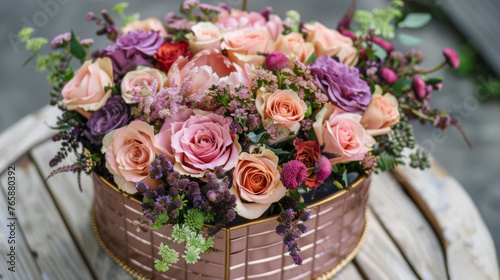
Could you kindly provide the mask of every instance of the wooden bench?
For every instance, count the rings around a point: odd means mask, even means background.
[[[58,143],[53,143],[49,138],[54,132],[47,126],[54,123],[59,111],[52,107],[46,107],[24,118],[0,135],[0,225],[0,279],[134,279],[110,258],[99,245],[91,226],[90,210],[93,198],[93,189],[89,177],[83,176],[83,192],[79,191],[74,174],[65,173],[57,175],[44,183],[44,179],[52,170],[47,163],[58,151]],[[434,160],[433,167],[427,171],[399,168],[393,172],[374,175],[369,202],[370,227],[366,242],[355,259],[333,278],[350,280],[367,279],[500,279],[495,249],[491,236],[471,199],[457,181],[450,177]],[[15,222],[15,272],[8,271],[10,246],[7,242],[12,230],[7,225]],[[9,212],[7,203],[9,179],[8,170],[15,171],[15,204],[13,213]]]

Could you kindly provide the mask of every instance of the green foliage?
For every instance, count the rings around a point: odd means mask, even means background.
[[[380,170],[385,172],[390,170],[391,169],[396,167],[397,165],[404,164],[402,161],[397,159],[396,156],[390,154],[384,153],[377,158],[377,168]]]
[[[73,31],[71,31],[70,46],[70,53],[82,62],[82,64],[85,59],[86,55],[86,53],[84,49],[79,42],[75,35]]]
[[[126,2],[122,2],[117,4],[113,7],[113,11],[119,14],[123,21],[122,27],[140,18],[140,14],[139,13],[135,13],[131,15],[126,15],[124,11],[129,5],[130,4]]]
[[[431,21],[432,17],[430,14],[426,13],[410,13],[398,24],[398,28],[421,28],[426,25]]]
[[[402,34],[398,34],[397,38],[400,43],[405,45],[410,46],[418,45],[422,43],[422,41],[420,38],[404,33],[400,33]]]
[[[377,8],[372,11],[361,10],[357,10],[354,15],[353,20],[360,24],[360,32],[358,33],[366,34],[370,28],[372,31],[373,29],[374,35],[390,39],[394,38],[394,32],[395,28],[394,24],[397,19],[401,18],[403,14],[400,9],[405,5],[402,1],[392,1],[392,7],[384,8]]]

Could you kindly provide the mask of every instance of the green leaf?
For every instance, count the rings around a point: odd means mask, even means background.
[[[311,103],[307,101],[306,103],[307,107],[307,109],[305,113],[304,118],[308,118],[313,112]]]
[[[383,60],[385,60],[388,54],[387,53],[384,49],[377,44],[374,44],[372,45],[375,50],[374,55],[380,59]]]
[[[289,153],[291,152],[283,150],[279,148],[273,148],[269,146],[265,145],[267,149],[271,150],[273,152],[277,155],[279,156],[291,154]]]
[[[71,33],[70,46],[70,53],[78,59],[83,63],[84,58],[85,60],[86,53],[84,49],[78,41],[72,29]]]
[[[348,188],[348,182],[347,173],[347,169],[345,170],[344,171],[342,175],[342,179],[344,182],[345,188]]]
[[[402,94],[402,90],[404,81],[404,77],[401,77],[393,84],[392,89],[393,94],[397,97],[400,97]]]
[[[405,17],[403,21],[402,21],[398,24],[398,28],[420,28],[424,26],[430,22],[432,18],[431,14],[425,13],[410,13]]]
[[[255,143],[259,143],[261,139],[266,133],[266,131],[259,133],[258,135],[253,132],[248,133],[247,136],[251,141]]]
[[[398,41],[402,44],[406,45],[411,46],[417,45],[422,43],[422,40],[419,38],[408,34],[402,33],[397,36]]]
[[[333,182],[336,187],[341,190],[344,188],[339,182],[335,180],[334,182]]]
[[[308,58],[308,59],[306,63],[306,65],[310,63],[313,63],[316,59],[316,57],[314,53]]]
[[[368,47],[366,48],[365,49],[370,61],[376,61],[377,59],[377,58],[372,50]]]
[[[31,55],[23,64],[22,67],[24,67],[36,57],[36,54]]]

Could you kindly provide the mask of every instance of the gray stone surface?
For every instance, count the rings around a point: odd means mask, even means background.
[[[477,92],[474,81],[477,77],[464,77],[455,75],[452,71],[445,69],[436,74],[445,77],[443,92],[435,94],[432,106],[442,107],[456,114],[475,148],[469,149],[456,129],[450,129],[447,134],[442,135],[431,127],[416,126],[418,142],[430,151],[439,161],[466,189],[473,199],[486,222],[497,244],[497,255],[500,251],[500,182],[498,175],[500,168],[500,105],[497,100],[484,102],[484,97]],[[17,120],[48,103],[50,87],[47,85],[44,74],[35,72],[33,63],[22,69],[21,65],[30,56],[15,39],[15,35],[25,24],[36,28],[36,35],[51,38],[72,28],[81,38],[94,37],[95,26],[84,19],[86,12],[91,10],[97,13],[102,9],[109,9],[119,1],[103,0],[86,1],[68,0],[18,0],[18,1],[0,1],[0,131],[4,130]],[[435,19],[423,29],[409,33],[419,35],[426,43],[417,47],[422,50],[425,56],[425,66],[432,67],[442,60],[441,48],[446,47],[458,48],[466,42],[449,23]],[[283,16],[288,9],[299,10],[305,20],[318,20],[333,28],[351,1],[342,0],[332,1],[310,0],[306,1],[288,0],[271,1],[276,13]],[[145,17],[154,16],[162,18],[166,11],[178,11],[180,1],[131,1],[131,7]],[[359,7],[365,9],[387,4],[386,0],[359,0]],[[250,0],[248,9],[259,10],[268,5],[270,1],[258,0]],[[237,6],[241,4],[241,0],[228,0],[229,5]],[[103,47],[106,42],[98,38],[95,47]],[[403,46],[396,46],[404,50],[410,49]]]

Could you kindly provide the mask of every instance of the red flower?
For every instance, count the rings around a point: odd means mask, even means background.
[[[191,52],[189,48],[189,43],[185,41],[181,41],[173,43],[171,42],[166,42],[159,47],[157,54],[153,55],[156,62],[156,67],[165,72],[168,72],[172,64],[181,56],[187,57],[191,57]]]
[[[305,142],[298,143],[295,147],[297,151],[296,156],[295,154],[295,159],[303,163],[307,168],[311,167],[315,167],[316,162],[317,162],[320,155],[320,147],[318,142],[314,141],[303,141]],[[308,186],[312,188],[316,188],[323,182],[317,182],[316,177],[316,171],[308,171],[307,173],[308,177],[305,183]]]

